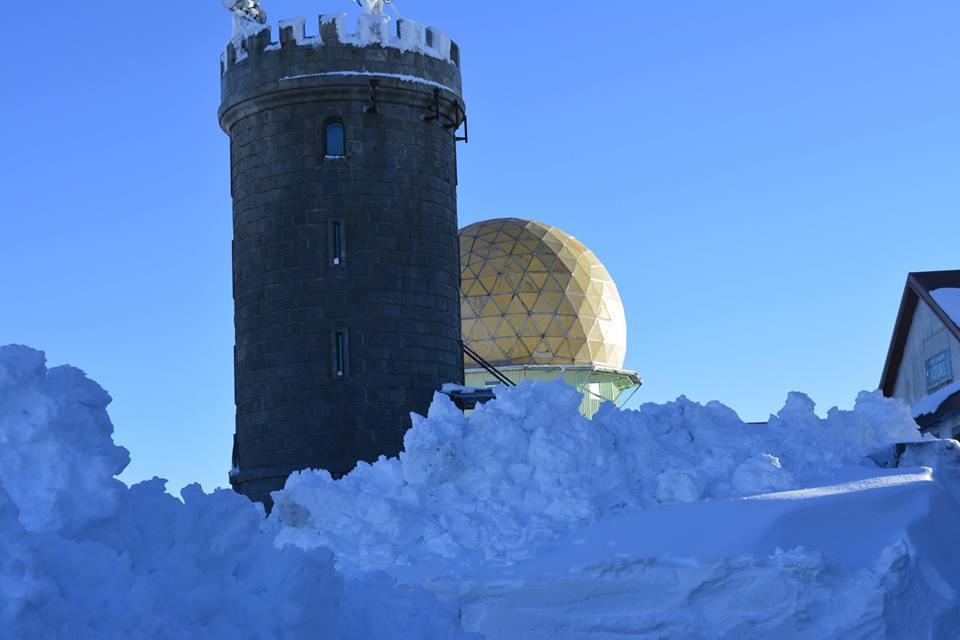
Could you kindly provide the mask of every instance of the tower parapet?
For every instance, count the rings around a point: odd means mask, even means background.
[[[337,475],[350,471],[356,462],[399,453],[411,410],[423,413],[443,383],[463,381],[460,323],[456,153],[457,131],[466,122],[457,46],[439,31],[381,15],[361,15],[356,32],[348,33],[346,15],[320,16],[316,35],[308,35],[304,18],[282,22],[275,41],[272,29],[251,25],[236,31],[222,58],[220,125],[230,137],[234,233],[235,377],[237,423],[231,484],[240,492],[269,504],[269,492],[280,488],[291,471],[322,467]]]
[[[223,74],[234,64],[247,58],[250,52],[258,53],[290,46],[338,46],[347,45],[361,47],[376,45],[386,48],[419,53],[460,66],[459,46],[440,30],[406,19],[400,19],[394,22],[389,16],[365,14],[359,16],[356,32],[349,33],[347,13],[319,16],[319,33],[310,36],[306,35],[306,19],[302,17],[281,21],[279,25],[279,39],[273,40],[271,26],[238,22],[235,27],[233,36],[221,58]]]
[[[273,40],[273,31],[269,25],[238,23],[221,57],[222,101],[220,112],[221,125],[227,133],[233,120],[246,111],[230,109],[249,99],[327,82],[339,84],[362,84],[369,93],[371,86],[413,89],[428,94],[430,117],[448,130],[456,131],[467,122],[463,103],[459,46],[439,30],[404,18],[394,21],[387,15],[360,14],[355,33],[348,32],[348,14],[319,15],[319,31],[308,36],[304,17],[279,22],[279,39]]]

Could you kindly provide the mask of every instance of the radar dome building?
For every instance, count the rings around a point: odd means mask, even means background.
[[[616,286],[607,269],[587,247],[561,229],[539,222],[514,218],[504,218],[479,222],[460,230],[462,335],[465,345],[485,362],[493,366],[513,382],[561,378],[584,393],[581,411],[589,417],[596,413],[603,401],[617,402],[625,390],[637,388],[642,382],[634,372],[623,370],[627,344],[625,311]],[[476,358],[465,355],[465,383],[471,387],[489,387],[499,384]]]

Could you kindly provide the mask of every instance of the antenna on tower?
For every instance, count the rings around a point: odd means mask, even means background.
[[[394,0],[353,0],[363,8],[365,13],[376,15],[382,15],[384,11],[384,6],[388,4],[392,4]]]
[[[261,25],[267,23],[267,16],[260,4],[260,0],[222,0],[222,4],[238,19],[249,22],[253,22]]]

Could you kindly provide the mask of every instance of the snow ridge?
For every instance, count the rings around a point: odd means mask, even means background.
[[[830,638],[953,640],[960,615],[960,443],[920,437],[906,405],[874,394],[861,394],[853,411],[831,410],[821,419],[806,396],[791,393],[783,409],[765,425],[748,425],[721,403],[697,404],[686,399],[629,412],[606,406],[591,422],[579,415],[580,394],[557,382],[500,389],[496,400],[466,417],[440,394],[426,417],[416,417],[400,457],[361,465],[339,482],[322,472],[296,473],[276,496],[274,516],[229,490],[206,494],[196,485],[184,488],[178,501],[158,478],[129,488],[114,479],[130,458],[113,440],[106,392],[75,368],[47,369],[43,354],[25,347],[0,347],[0,638],[115,638],[365,638],[436,639],[483,637],[492,640],[574,638]]]
[[[282,525],[278,541],[304,547],[323,546],[334,550],[340,566],[349,572],[445,558],[460,562],[515,561],[530,557],[538,548],[577,527],[609,517],[666,504],[739,497],[806,487],[846,465],[858,464],[883,447],[920,438],[907,406],[876,393],[861,393],[854,412],[832,409],[824,420],[815,415],[813,401],[801,394],[790,394],[785,407],[764,426],[747,425],[721,403],[698,404],[683,398],[665,405],[645,405],[636,413],[605,406],[591,422],[579,415],[580,394],[557,381],[497,390],[497,399],[466,417],[444,396],[438,393],[426,418],[415,416],[400,457],[359,464],[351,474],[336,482],[324,471],[295,472],[275,498],[274,518]]]

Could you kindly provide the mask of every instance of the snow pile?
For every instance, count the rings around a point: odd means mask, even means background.
[[[824,560],[821,554],[801,548],[786,551],[778,550],[764,558],[744,556],[695,562],[687,559],[614,558],[602,563],[518,579],[507,576],[487,583],[463,582],[449,592],[462,600],[464,626],[482,631],[487,640],[576,638],[615,639],[717,638],[721,639],[765,638],[869,640],[917,640],[922,639],[953,640],[957,622],[956,591],[934,588],[905,542],[886,549],[871,567],[846,572]],[[932,576],[939,584],[945,584],[939,576]]]
[[[335,571],[330,552],[274,547],[275,525],[264,518],[263,509],[228,491],[207,495],[196,485],[183,490],[184,503],[165,493],[163,480],[157,479],[128,488],[113,477],[128,464],[127,451],[113,444],[111,424],[105,410],[111,398],[79,370],[64,366],[47,371],[42,353],[20,346],[0,348],[0,637],[7,638],[283,638],[316,637],[319,630],[330,638],[465,638],[458,624],[456,606],[443,605],[422,589],[397,585],[382,573],[347,579]]]
[[[804,487],[828,478],[843,466],[860,464],[871,454],[894,443],[920,438],[908,408],[899,402],[868,393],[861,394],[854,411],[831,410],[824,420],[815,415],[813,402],[801,394],[791,394],[783,410],[766,425],[745,425],[732,410],[718,403],[700,405],[683,398],[667,405],[644,405],[639,412],[625,412],[606,405],[591,422],[579,415],[580,394],[559,382],[527,384],[498,391],[498,399],[466,417],[444,396],[438,394],[426,418],[415,417],[400,457],[361,465],[339,482],[320,470],[291,475],[284,490],[276,494],[274,516],[283,525],[278,541],[306,548],[322,546],[334,551],[339,566],[350,571],[419,563],[442,558],[477,564],[491,560],[514,561],[529,557],[541,546],[579,526],[658,505],[737,497]]]
[[[784,408],[765,425],[746,425],[724,405],[679,401],[626,413],[607,406],[590,422],[579,416],[580,395],[561,383],[529,384],[499,391],[499,398],[466,417],[441,395],[407,435],[402,456],[362,465],[340,482],[321,472],[296,473],[276,496],[274,516],[230,491],[206,494],[196,485],[183,489],[183,502],[167,494],[159,478],[128,488],[113,477],[129,462],[127,452],[113,443],[106,392],[74,368],[47,369],[41,353],[22,347],[0,347],[0,638],[93,638],[464,638],[474,631],[491,640],[574,638],[774,638],[953,639],[960,622],[960,444],[920,438],[906,406],[875,394],[862,393],[853,411],[832,410],[821,420],[807,397],[791,393]]]
[[[906,449],[899,469],[857,468],[840,473],[849,479],[837,484],[739,499],[673,505],[627,514],[578,529],[525,562],[460,574],[434,567],[408,574],[444,597],[460,599],[465,626],[492,640],[500,638],[802,638],[923,639],[952,640],[960,623],[960,553],[953,542],[959,530],[960,448],[954,441],[932,441]]]
[[[31,531],[52,531],[80,529],[115,512],[122,501],[125,485],[114,478],[129,464],[128,452],[112,442],[113,427],[105,410],[111,399],[104,390],[73,368],[61,367],[47,372],[43,353],[23,347],[3,347],[0,354],[0,482],[19,508],[21,522]]]
[[[685,400],[626,413],[607,406],[590,422],[578,415],[579,394],[559,383],[502,388],[497,399],[466,418],[438,395],[427,418],[416,419],[400,457],[362,465],[336,483],[322,471],[291,475],[285,490],[274,494],[281,542],[330,548],[348,575],[382,567],[401,582],[424,586],[445,601],[458,602],[464,627],[492,640],[575,638],[762,638],[953,639],[960,624],[960,472],[960,444],[920,437],[906,405],[872,393],[861,393],[853,411],[832,410],[819,419],[809,398],[791,393],[784,408],[765,425],[747,425],[720,403],[701,405]]]

